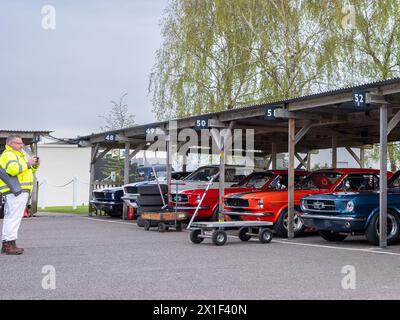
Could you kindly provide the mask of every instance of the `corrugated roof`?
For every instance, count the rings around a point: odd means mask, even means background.
[[[388,85],[400,82],[400,77],[390,78],[392,79],[383,80],[379,80],[372,82],[365,83],[352,86],[344,87],[327,91],[292,98],[281,100],[276,100],[268,101],[264,103],[226,110],[218,112],[211,113],[186,117],[177,119],[170,119],[173,120],[186,120],[194,119],[200,116],[210,116],[210,117],[222,114],[238,111],[250,111],[264,106],[273,105],[281,105],[301,101],[333,95],[349,92],[359,89],[366,89],[386,85]],[[94,133],[91,135],[80,137],[78,139],[84,140],[89,139],[94,136],[102,134],[111,133],[116,133],[135,128],[145,128],[151,126],[159,126],[168,123],[168,121],[162,121],[158,122],[155,122],[143,125],[138,125],[134,127],[123,128],[121,129],[104,132]]]
[[[25,130],[14,130],[0,129],[0,132],[14,133],[19,134],[25,133],[42,134],[48,134],[54,131],[41,131],[33,130],[29,131]]]

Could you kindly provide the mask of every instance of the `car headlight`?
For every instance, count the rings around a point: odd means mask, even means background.
[[[199,195],[197,195],[196,200],[197,203],[199,203],[201,199],[201,196]]]
[[[112,200],[115,200],[115,193],[111,193],[111,196]]]
[[[262,209],[264,206],[263,200],[261,199],[260,198],[257,202],[258,206],[258,208]]]
[[[354,210],[354,203],[352,201],[348,201],[346,205],[346,210],[349,212],[353,212]]]
[[[305,205],[305,201],[303,200],[301,200],[300,205],[301,210],[304,211],[306,210]]]

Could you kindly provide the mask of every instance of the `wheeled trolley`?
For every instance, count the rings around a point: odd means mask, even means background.
[[[159,232],[164,232],[170,229],[168,228],[173,228],[177,231],[182,231],[182,222],[187,220],[187,214],[182,212],[165,212],[159,211],[161,212],[144,212],[140,215],[144,222],[144,228],[147,232],[152,226],[157,226]]]
[[[273,225],[271,222],[257,221],[227,221],[225,222],[195,222],[191,223],[191,227],[190,240],[194,243],[199,244],[206,238],[210,238],[215,245],[220,246],[224,245],[227,240],[227,230],[239,230],[238,235],[240,240],[245,241],[249,241],[253,237],[257,236],[261,243],[269,243],[272,239],[272,230],[269,228]],[[212,231],[211,235],[205,233],[208,231]]]

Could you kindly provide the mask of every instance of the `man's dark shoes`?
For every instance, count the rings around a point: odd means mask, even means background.
[[[1,253],[11,255],[18,255],[22,254],[24,250],[16,247],[16,242],[15,240],[13,241],[4,241],[2,242],[2,246]]]

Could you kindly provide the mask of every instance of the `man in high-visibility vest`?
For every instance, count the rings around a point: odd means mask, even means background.
[[[7,138],[5,150],[0,157],[0,167],[11,177],[16,177],[15,182],[20,184],[19,192],[14,194],[9,182],[0,179],[0,191],[6,198],[3,222],[2,237],[2,253],[7,254],[18,255],[23,253],[24,249],[17,247],[16,242],[18,236],[18,232],[30,194],[33,188],[34,174],[40,165],[39,160],[35,155],[28,160],[22,151],[24,146],[23,142],[20,136],[12,135]]]

